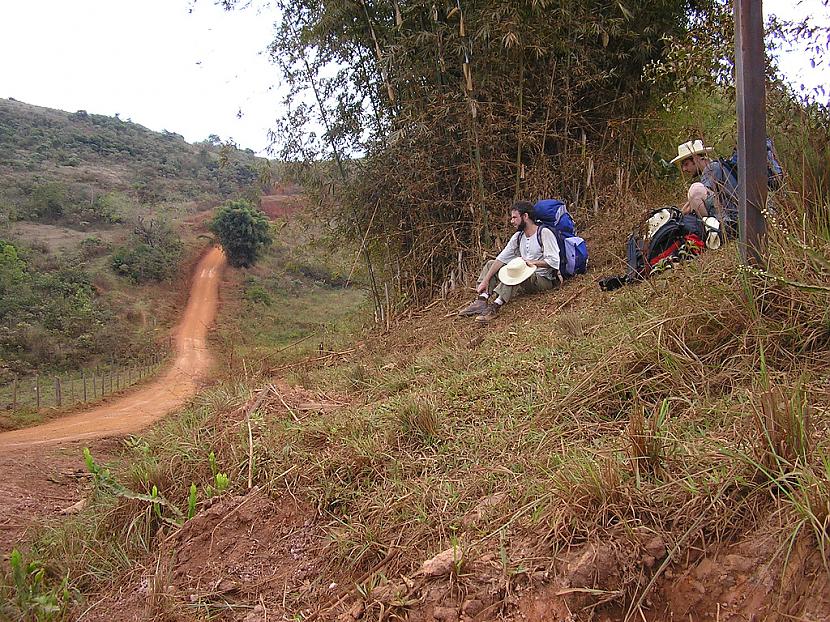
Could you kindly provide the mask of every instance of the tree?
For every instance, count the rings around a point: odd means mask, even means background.
[[[211,231],[216,234],[228,258],[230,265],[237,267],[247,267],[253,265],[261,255],[262,251],[272,243],[269,223],[264,213],[247,201],[241,200],[234,200],[228,202],[219,208],[214,216],[210,226]]]

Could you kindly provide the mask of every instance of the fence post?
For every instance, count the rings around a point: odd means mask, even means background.
[[[17,404],[18,382],[18,376],[19,375],[15,374],[13,383],[12,394],[12,409],[15,410],[17,409]]]
[[[117,368],[116,369],[116,389],[120,389],[121,384],[120,380],[120,367],[119,367]]]
[[[60,378],[56,375],[54,379],[55,381],[55,402],[57,407],[61,407],[62,405],[61,385]]]
[[[83,390],[83,402],[87,402],[87,380],[84,369],[83,371],[82,369]]]
[[[74,404],[75,402],[74,382],[74,378],[73,378],[70,373],[69,377],[70,385],[70,404]]]
[[[39,411],[40,407],[40,391],[39,378],[39,374],[35,374],[35,383],[36,403],[36,407]]]

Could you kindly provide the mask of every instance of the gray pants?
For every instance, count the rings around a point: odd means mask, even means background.
[[[521,293],[528,294],[549,290],[554,287],[554,281],[546,278],[535,272],[527,279],[518,285],[507,285],[499,281],[497,274],[492,277],[488,284],[487,293],[491,295],[495,293],[506,303],[516,296]],[[494,261],[489,259],[484,265],[477,281],[478,284],[482,283]]]

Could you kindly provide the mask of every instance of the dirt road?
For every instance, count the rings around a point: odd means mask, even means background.
[[[26,531],[44,519],[54,516],[86,495],[82,449],[92,439],[138,432],[180,406],[195,393],[200,382],[209,370],[211,360],[206,343],[207,329],[216,316],[219,282],[227,260],[220,248],[214,248],[201,259],[196,268],[187,305],[180,323],[175,331],[176,357],[170,368],[155,380],[132,393],[99,406],[34,427],[0,434],[0,518],[0,557],[25,536]],[[118,449],[118,441],[98,440],[92,449],[97,461],[104,461]]]
[[[179,406],[196,392],[198,381],[207,373],[211,360],[206,345],[207,328],[215,317],[218,297],[218,285],[226,260],[220,248],[214,248],[202,258],[196,268],[189,298],[183,317],[175,333],[176,360],[166,373],[139,390],[115,401],[69,416],[57,419],[35,427],[0,433],[0,450],[29,445],[49,444],[135,432],[144,428]]]

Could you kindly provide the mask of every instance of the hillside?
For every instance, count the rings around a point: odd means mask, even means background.
[[[260,174],[267,172],[267,161],[220,142],[217,137],[193,146],[173,132],[156,133],[129,121],[79,111],[70,113],[30,105],[13,100],[0,100],[0,239],[3,261],[0,271],[0,360],[0,386],[15,378],[55,371],[80,373],[81,368],[141,359],[157,351],[182,301],[189,267],[204,247],[202,224],[210,208],[231,197],[257,198],[261,191]]]
[[[605,294],[594,279],[619,268],[620,221],[633,225],[636,216],[610,212],[584,231],[596,252],[593,272],[549,293],[519,299],[486,329],[454,315],[469,299],[460,291],[351,342],[309,348],[302,357],[283,361],[285,345],[270,343],[261,280],[245,281],[247,305],[239,323],[262,317],[245,335],[234,375],[112,457],[106,471],[94,463],[87,511],[44,532],[31,552],[56,580],[32,588],[68,619],[83,609],[87,620],[211,619],[430,620],[824,620],[830,613],[826,549],[830,498],[827,428],[830,423],[830,333],[826,324],[828,240],[809,225],[799,239],[804,249],[794,256],[789,230],[798,213],[789,203],[770,234],[774,273],[759,275],[739,270],[732,244],[654,277],[646,284]],[[322,304],[318,295],[288,313],[301,322]],[[66,575],[74,592],[60,593],[57,581]],[[272,291],[287,293],[287,281]]]

